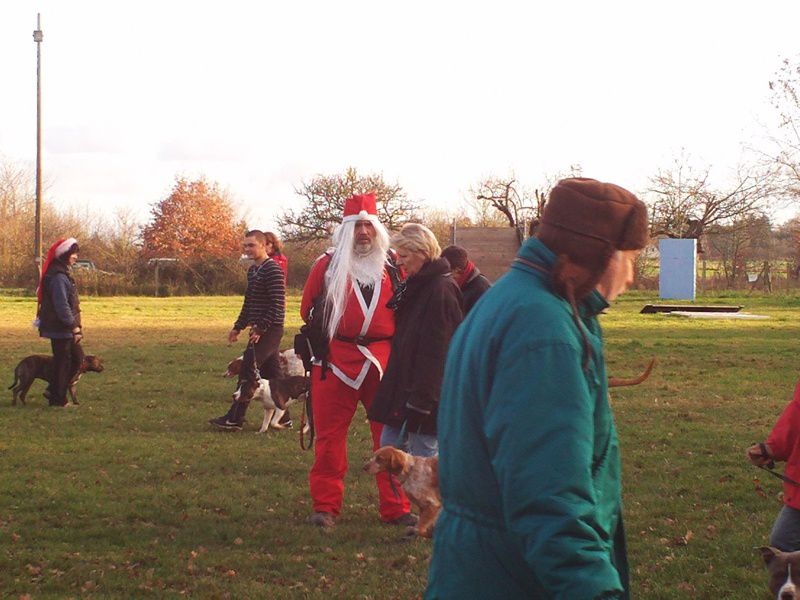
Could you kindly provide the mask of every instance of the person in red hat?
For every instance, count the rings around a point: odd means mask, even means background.
[[[395,328],[394,313],[387,305],[399,280],[389,252],[389,234],[377,217],[375,194],[352,195],[345,203],[343,221],[333,235],[333,246],[316,261],[304,287],[300,314],[307,323],[312,320],[321,325],[326,351],[315,350],[312,378],[313,418],[316,436],[314,463],[308,476],[313,503],[312,524],[322,527],[333,527],[341,512],[344,490],[343,480],[347,469],[347,433],[359,403],[369,409],[387,365]],[[410,504],[400,489],[393,490],[387,474],[382,472],[376,476],[379,495],[379,510],[381,521],[399,525],[416,525],[416,517],[410,513]],[[370,421],[373,449],[378,449],[383,425]]]
[[[34,323],[38,328],[40,336],[50,339],[53,356],[53,371],[50,383],[44,394],[51,406],[67,406],[67,394],[69,382],[83,360],[83,351],[80,344],[82,333],[80,305],[76,284],[71,274],[71,268],[77,260],[79,248],[76,238],[67,238],[56,241],[49,249],[43,265],[37,291],[37,317]]]

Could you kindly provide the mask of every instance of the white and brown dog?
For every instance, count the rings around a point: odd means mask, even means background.
[[[384,471],[397,478],[409,499],[418,506],[420,513],[420,519],[414,531],[421,537],[431,538],[442,504],[438,481],[438,457],[424,457],[414,456],[391,446],[385,446],[375,451],[371,459],[362,468],[373,475]]]
[[[296,375],[302,376],[305,375],[305,370],[301,359],[295,354],[294,350],[290,348],[279,352],[279,361],[282,375],[286,377]],[[243,356],[240,356],[230,361],[225,372],[222,377],[231,378],[238,376],[241,371]]]
[[[777,600],[798,600],[800,596],[800,551],[790,552],[783,552],[773,547],[762,547],[758,548],[767,567],[769,575],[769,588],[772,595]]]
[[[284,429],[288,427],[281,422],[282,418],[286,421],[289,417],[285,407],[297,400],[305,400],[305,390],[300,397],[291,398],[282,409],[273,408],[271,398],[268,385],[266,391],[266,396],[270,396],[266,403],[262,400],[265,412],[265,420],[258,433],[265,433],[270,426],[274,429]],[[305,370],[301,359],[295,353],[291,348],[279,352],[279,360],[281,372],[281,379],[297,376],[305,378]],[[241,371],[243,356],[239,356],[229,362],[223,377],[232,378],[238,376]],[[264,393],[259,394],[255,390],[258,386],[251,385],[244,390],[246,399],[250,387],[254,388],[252,399],[258,394],[259,398],[264,398]],[[267,422],[268,411],[272,415],[271,422]],[[281,384],[281,388],[287,388],[286,384]],[[291,393],[293,389],[287,389],[286,392]],[[238,387],[234,395],[240,391]]]
[[[288,407],[299,399],[304,398],[309,388],[309,377],[295,375],[287,377],[274,378],[270,380],[261,379],[253,380],[241,380],[232,397],[234,402],[247,402],[255,399],[262,403],[264,410],[264,418],[258,433],[265,433],[270,427],[283,429],[278,423]]]

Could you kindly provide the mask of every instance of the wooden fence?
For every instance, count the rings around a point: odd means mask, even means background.
[[[461,228],[451,227],[451,244],[456,244],[466,249],[470,259],[487,278],[493,282],[508,270],[509,266],[519,250],[519,244],[515,229],[508,227],[479,227]]]

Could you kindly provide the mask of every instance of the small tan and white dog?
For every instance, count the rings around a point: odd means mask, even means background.
[[[397,478],[409,499],[418,506],[420,513],[419,521],[415,529],[417,534],[422,537],[431,538],[442,504],[438,481],[438,457],[424,457],[414,456],[391,446],[385,446],[375,451],[371,459],[362,468],[373,475],[384,471]]]

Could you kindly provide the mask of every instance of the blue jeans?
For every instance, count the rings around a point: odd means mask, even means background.
[[[790,552],[800,550],[800,510],[784,505],[776,519],[770,537],[770,545],[775,547],[784,552]]]
[[[432,457],[438,455],[438,442],[436,436],[427,434],[406,432],[406,441],[399,447],[411,455],[425,457]],[[384,424],[380,440],[381,447],[386,446],[398,446],[399,437],[402,429]]]

